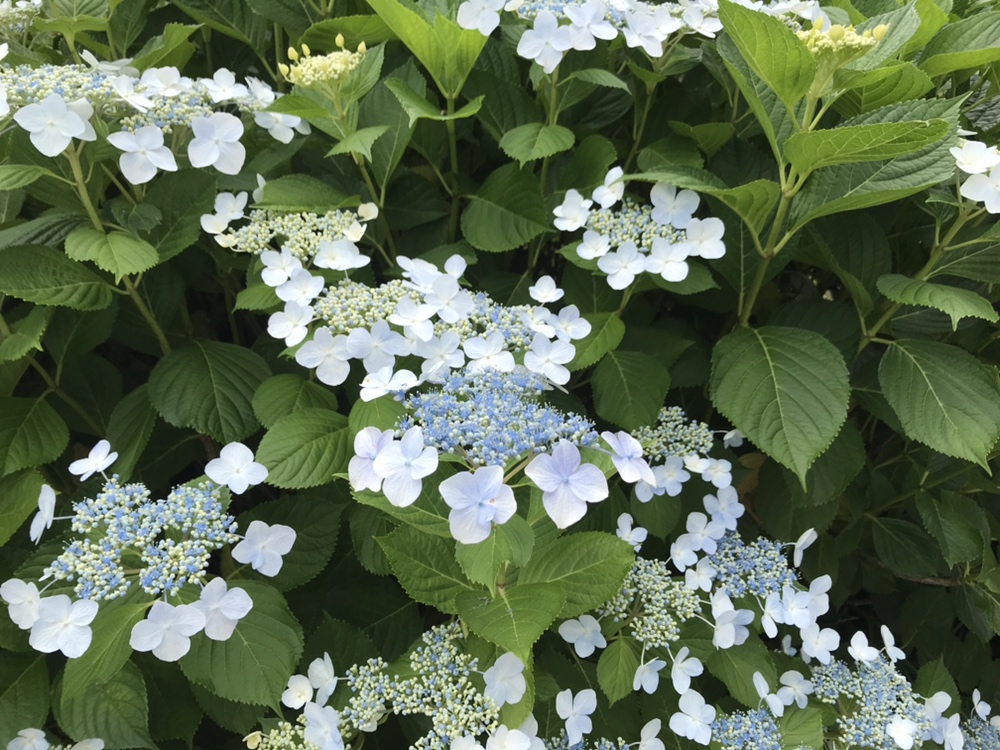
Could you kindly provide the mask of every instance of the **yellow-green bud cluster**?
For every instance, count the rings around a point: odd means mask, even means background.
[[[364,43],[360,44],[356,52],[352,52],[344,48],[344,40],[342,35],[338,35],[337,40],[340,50],[325,55],[313,56],[308,46],[303,45],[301,54],[293,48],[289,48],[288,57],[292,64],[280,64],[279,69],[285,79],[294,84],[306,87],[332,83],[342,78],[363,61],[366,51]]]
[[[877,44],[887,33],[888,27],[883,24],[859,34],[852,25],[847,26],[836,24],[826,29],[822,18],[819,18],[810,30],[797,31],[797,36],[816,57],[836,58],[839,63],[843,64],[864,54]]]
[[[641,252],[649,253],[655,238],[665,238],[674,243],[683,241],[686,237],[686,233],[669,225],[660,225],[652,219],[652,205],[639,204],[627,196],[619,207],[591,211],[586,223],[586,228],[607,237],[612,248],[616,248],[629,241],[634,242]]]
[[[634,435],[643,445],[645,454],[653,459],[664,461],[671,456],[684,457],[692,454],[707,455],[712,449],[714,442],[713,433],[707,424],[688,419],[680,406],[662,407],[655,425],[642,427],[635,431]]]
[[[249,750],[313,750],[315,746],[305,741],[304,736],[305,715],[300,715],[294,725],[287,721],[280,721],[275,727],[265,734],[259,731],[251,734],[243,739]]]
[[[319,249],[320,242],[333,242],[346,238],[348,231],[353,224],[359,223],[359,216],[352,211],[336,210],[321,214],[306,212],[290,213],[256,209],[250,212],[248,223],[236,229],[229,228],[221,237],[226,238],[219,243],[235,251],[258,255],[264,251],[276,249],[270,243],[277,238],[282,249],[286,249],[303,262],[309,262]]]

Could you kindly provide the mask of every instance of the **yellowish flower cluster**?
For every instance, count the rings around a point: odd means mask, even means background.
[[[360,43],[355,53],[344,48],[344,35],[338,35],[336,41],[340,50],[326,55],[313,56],[307,45],[302,45],[301,54],[293,48],[289,48],[288,57],[292,64],[280,64],[279,69],[285,79],[294,84],[304,86],[311,86],[324,84],[339,80],[360,64],[364,58],[366,51],[364,42]]]
[[[799,38],[815,56],[834,56],[845,59],[841,62],[859,57],[884,38],[888,30],[888,26],[884,24],[879,25],[862,33],[858,33],[853,25],[847,26],[836,24],[824,31],[824,20],[821,16],[810,29],[796,32]]]

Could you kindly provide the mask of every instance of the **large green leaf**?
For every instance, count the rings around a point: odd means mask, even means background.
[[[936,575],[939,571],[939,557],[934,540],[916,524],[902,519],[890,518],[877,518],[873,520],[872,534],[874,546],[880,560],[891,570],[899,575],[924,577]]]
[[[39,351],[43,348],[40,343],[53,312],[54,308],[38,306],[34,308],[25,317],[9,325],[10,335],[4,337],[0,332],[0,362],[19,360],[34,350]]]
[[[951,318],[953,329],[957,329],[958,322],[964,317],[975,317],[995,323],[1000,318],[991,304],[982,296],[966,289],[914,279],[898,274],[889,274],[878,278],[878,290],[891,300],[900,304],[927,307],[945,312]]]
[[[817,69],[816,60],[805,45],[786,24],[778,19],[726,0],[719,0],[719,17],[727,34],[739,50],[743,58],[750,67],[777,95],[790,110],[805,96],[813,82]]]
[[[760,697],[753,683],[754,672],[760,672],[773,692],[778,689],[776,670],[767,651],[759,640],[752,639],[740,646],[716,651],[708,658],[706,665],[709,672],[724,683],[730,695],[749,707],[756,708],[760,703]]]
[[[427,534],[452,540],[448,518],[450,510],[438,490],[440,483],[457,472],[456,463],[442,461],[435,473],[423,479],[421,492],[416,501],[408,506],[400,507],[391,504],[382,492],[364,491],[353,493],[358,502],[378,509],[394,518]]]
[[[582,316],[591,324],[591,332],[585,337],[575,343],[576,351],[574,358],[567,366],[572,372],[591,366],[597,362],[607,353],[616,349],[625,334],[625,325],[617,313],[586,313]]]
[[[634,550],[615,535],[601,532],[583,532],[561,537],[535,552],[520,574],[518,583],[556,583],[566,598],[560,612],[562,618],[576,617],[607,602],[619,589],[634,560]]]
[[[42,476],[35,471],[25,470],[0,478],[0,511],[0,545],[5,544],[21,526],[28,517],[38,508],[37,504],[43,481]]]
[[[24,187],[31,184],[43,176],[59,177],[49,170],[40,166],[30,165],[0,165],[0,191],[9,191]]]
[[[66,238],[66,253],[70,258],[80,261],[93,261],[101,268],[113,274],[118,282],[124,276],[141,272],[153,267],[159,262],[159,257],[152,245],[136,238],[126,232],[116,231],[107,234],[92,228],[85,227],[76,230]]]
[[[196,20],[261,52],[267,49],[267,44],[271,29],[271,25],[265,17],[254,12],[252,8],[241,0],[180,0],[174,4]]]
[[[39,304],[61,306],[79,310],[97,310],[110,306],[113,296],[112,287],[97,274],[80,264],[71,260],[63,253],[48,247],[36,246],[15,246],[0,250],[0,292],[21,299]]]
[[[252,404],[255,415],[265,427],[271,428],[283,417],[303,409],[316,408],[331,410],[337,410],[337,400],[332,390],[295,374],[279,374],[266,379],[254,393]]]
[[[870,72],[856,81],[857,87],[846,91],[837,101],[835,107],[846,114],[851,115],[867,112],[892,104],[915,99],[922,96],[934,87],[933,80],[910,61],[888,64],[885,69],[879,69]]]
[[[259,355],[243,347],[217,341],[196,341],[169,353],[154,367],[149,380],[149,398],[159,414],[169,423],[179,427],[191,427],[223,443],[242,440],[259,428],[251,405],[254,392],[270,374],[267,364]]]
[[[819,168],[840,164],[888,159],[911,153],[939,140],[946,134],[950,123],[939,119],[924,121],[910,121],[851,126],[797,133],[789,138],[784,145],[785,156],[800,173],[808,174]]]
[[[306,408],[287,415],[276,421],[262,439],[257,454],[257,460],[267,466],[269,471],[268,483],[287,489],[300,489],[317,486],[332,481],[334,473],[346,471],[351,452],[347,417],[331,410],[320,408]]]
[[[261,198],[256,205],[278,211],[305,211],[323,214],[351,203],[351,199],[346,195],[327,183],[308,175],[294,174],[270,180],[264,186]]]
[[[517,160],[520,166],[532,161],[554,155],[572,148],[575,138],[571,130],[557,125],[548,125],[538,122],[534,122],[517,127],[504,134],[499,143],[501,149],[511,158]]]
[[[920,62],[920,68],[929,76],[936,77],[960,70],[982,67],[1000,59],[1000,11],[982,12],[946,25],[934,36],[924,49]]]
[[[640,655],[633,638],[624,636],[613,642],[601,653],[597,668],[598,683],[611,705],[632,693],[634,676],[640,664]]]
[[[337,50],[337,34],[343,34],[345,47],[355,49],[359,43],[374,44],[397,39],[395,35],[378,15],[344,15],[314,23],[303,34],[300,41],[315,50],[333,52]]]
[[[530,558],[534,543],[534,532],[525,519],[519,515],[515,515],[503,524],[494,526],[493,531],[487,539],[477,544],[467,544],[457,543],[456,548],[456,559],[465,574],[472,582],[487,586],[494,596],[500,570],[508,563],[522,567]]]
[[[248,615],[240,620],[232,636],[227,641],[214,641],[201,634],[192,638],[190,652],[180,660],[180,666],[189,679],[208,688],[218,696],[233,701],[278,707],[278,699],[298,663],[303,650],[303,635],[301,627],[289,610],[283,596],[268,585],[249,581],[240,581],[237,586],[244,589],[253,601],[253,606]]]
[[[885,396],[899,418],[906,436],[947,455],[973,461],[985,467],[987,455],[1000,436],[1000,392],[993,372],[974,357],[958,347],[936,342],[900,339],[893,342],[885,353],[879,366],[879,381]]]
[[[393,571],[406,592],[415,601],[432,606],[443,612],[456,613],[456,598],[467,593],[475,597],[488,596],[485,591],[476,587],[467,579],[455,558],[454,541],[428,535],[410,526],[401,526],[390,534],[377,540],[388,557]]]
[[[962,562],[976,560],[982,556],[986,539],[990,536],[987,518],[981,506],[974,499],[952,492],[944,491],[936,498],[927,493],[918,493],[915,499],[918,511],[924,526],[938,542],[946,562],[951,566]]]
[[[56,688],[54,699],[55,716],[60,727],[76,742],[91,738],[102,738],[106,750],[124,750],[130,748],[157,748],[148,733],[148,718],[149,710],[145,683],[139,669],[131,663],[126,663],[124,667],[106,682],[93,685],[79,696],[71,697],[65,694],[60,685]]]
[[[719,411],[741,430],[762,450],[790,469],[804,482],[807,471],[815,459],[829,447],[845,421],[849,394],[848,373],[841,353],[824,337],[811,331],[782,327],[766,327],[759,329],[740,328],[721,339],[714,349],[711,382],[712,399]]]
[[[949,275],[993,284],[1000,283],[1000,244],[982,244],[974,246],[951,251],[946,254],[944,258],[936,267],[933,275]]]
[[[666,368],[652,356],[640,352],[622,351],[615,350],[607,353],[595,369],[592,378],[595,408],[599,416],[625,429],[634,429],[654,422],[669,388],[670,376]]]
[[[408,115],[410,128],[414,126],[418,120],[423,119],[444,122],[472,117],[480,110],[484,96],[478,97],[451,114],[438,108],[419,93],[410,88],[403,80],[395,78],[385,80],[385,86],[392,92]]]
[[[0,476],[55,460],[68,445],[69,433],[66,424],[43,398],[0,398]]]
[[[525,663],[530,663],[533,645],[555,620],[563,606],[564,592],[558,585],[541,583],[520,583],[516,586],[498,592],[498,597],[492,600],[484,593],[472,591],[459,594],[456,600],[456,611],[472,632],[518,656]]]
[[[107,438],[119,455],[115,465],[115,472],[125,478],[129,478],[152,434],[157,414],[150,401],[147,384],[143,384],[124,397],[114,409],[108,423]]]
[[[148,233],[148,241],[156,251],[161,262],[170,259],[196,242],[201,235],[200,216],[214,212],[217,176],[203,169],[192,169],[159,175],[149,188],[144,202],[156,207],[162,212],[161,220],[153,230]]]
[[[23,728],[44,726],[49,714],[49,677],[44,654],[33,653],[17,654],[7,651],[0,651],[0,745],[6,746]]]
[[[461,228],[466,240],[477,249],[493,252],[507,251],[518,247],[550,229],[550,220],[537,179],[528,170],[520,170],[515,164],[508,164],[495,171],[487,178],[475,195],[470,196],[469,203],[461,218]]]

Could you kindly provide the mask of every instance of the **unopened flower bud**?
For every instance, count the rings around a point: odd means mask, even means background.
[[[335,39],[336,46],[342,50],[345,46],[345,39],[342,33],[338,33]]]
[[[311,55],[311,53],[310,49],[307,45],[303,43],[301,46],[302,51],[302,55],[307,57]]]
[[[287,52],[287,56],[290,60],[294,62],[299,60],[299,54],[293,47],[289,47]]]
[[[872,35],[876,40],[881,41],[886,35],[889,29],[888,25],[884,24],[880,24],[872,30]]]

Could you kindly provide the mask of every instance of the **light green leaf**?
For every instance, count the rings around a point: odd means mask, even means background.
[[[445,613],[456,613],[456,597],[469,594],[476,598],[486,593],[469,582],[455,558],[453,540],[430,536],[413,527],[401,526],[390,534],[377,540],[389,559],[393,571],[400,583],[413,600],[432,606]]]
[[[281,418],[303,409],[317,408],[336,411],[337,407],[337,400],[332,390],[295,374],[280,374],[267,379],[255,391],[252,401],[253,411],[258,420],[267,428],[273,427]]]
[[[211,341],[196,341],[170,352],[154,367],[149,380],[149,397],[154,407],[167,422],[178,427],[191,427],[223,443],[242,440],[258,429],[258,423],[253,414],[251,400],[256,389],[270,374],[267,364],[260,356],[246,348],[227,343]]]
[[[933,275],[950,275],[993,284],[1000,283],[1000,244],[984,244],[948,252],[940,263],[935,267]]]
[[[412,89],[400,79],[390,78],[385,81],[386,86],[392,92],[408,115],[411,128],[420,119],[428,119],[438,121],[445,121],[463,119],[473,116],[481,109],[484,96],[477,97],[453,113],[449,113],[437,108],[422,95]]]
[[[261,200],[256,204],[260,207],[280,211],[290,211],[295,212],[304,211],[324,214],[332,210],[350,205],[357,205],[355,201],[332,186],[314,177],[298,174],[294,174],[267,181],[263,189]]]
[[[450,540],[452,539],[448,518],[450,510],[438,490],[440,483],[457,472],[456,464],[452,462],[441,462],[435,473],[423,479],[421,492],[416,501],[408,506],[402,507],[392,505],[382,493],[366,491],[355,492],[354,496],[359,503],[375,508],[424,533]]]
[[[355,49],[362,40],[367,44],[377,44],[385,41],[396,40],[396,36],[378,15],[347,15],[320,21],[309,27],[299,40],[314,50],[333,52],[337,50],[336,38],[339,33],[344,36],[345,47]]]
[[[43,176],[49,176],[61,179],[53,172],[43,167],[32,165],[0,165],[0,191],[9,191],[28,186]]]
[[[49,716],[49,678],[44,654],[33,653],[18,654],[3,650],[0,654],[0,745],[5,747],[25,727],[42,727]]]
[[[317,486],[330,482],[335,474],[346,470],[351,453],[347,418],[332,410],[320,408],[304,408],[281,418],[264,434],[255,458],[269,469],[268,483],[286,489],[300,489]]]
[[[887,64],[886,68],[874,70],[859,76],[850,83],[858,84],[844,93],[837,101],[835,107],[846,114],[851,115],[868,112],[889,105],[915,99],[922,96],[934,87],[933,80],[910,61],[892,64]]]
[[[892,301],[902,304],[927,307],[945,312],[951,319],[953,330],[957,329],[958,322],[964,317],[974,317],[994,322],[1000,319],[990,302],[977,293],[965,289],[923,281],[896,274],[888,274],[879,278],[877,283],[879,291]]]
[[[274,288],[262,283],[255,283],[249,285],[238,293],[235,300],[234,310],[243,310],[266,311],[283,305],[282,301],[278,298]]]
[[[398,401],[390,395],[387,395],[370,401],[356,400],[351,408],[349,416],[349,423],[350,430],[353,436],[368,426],[376,427],[381,430],[394,429],[406,412],[402,402]]]
[[[921,666],[913,683],[913,688],[916,693],[925,696],[932,696],[939,691],[947,693],[952,697],[953,705],[958,705],[960,701],[960,696],[955,682],[945,665],[942,656],[933,661],[925,663]]]
[[[993,372],[967,352],[957,347],[936,342],[900,339],[893,342],[883,356],[879,368],[879,380],[884,394],[900,420],[906,436],[947,455],[976,462],[985,468],[987,455],[1000,436],[1000,392]]]
[[[63,675],[62,696],[64,700],[78,698],[93,686],[106,682],[117,674],[128,661],[132,651],[129,641],[133,625],[144,619],[150,605],[150,597],[134,584],[125,596],[103,604],[91,626],[93,636],[91,644],[82,657],[68,661]]]
[[[936,545],[933,539],[915,524],[900,518],[873,518],[872,534],[874,546],[880,560],[891,570],[899,575],[920,577],[933,576],[938,573],[940,557],[936,553]]]
[[[115,471],[125,479],[129,478],[149,440],[155,424],[157,414],[150,401],[147,384],[143,384],[131,392],[120,401],[112,413],[108,423],[107,438],[119,455],[115,463]]]
[[[49,307],[35,307],[25,317],[10,325],[11,332],[9,336],[0,339],[0,362],[19,360],[34,350],[38,351],[42,350],[41,341],[54,309]]]
[[[202,233],[200,222],[201,215],[214,213],[217,176],[202,169],[192,169],[159,175],[150,185],[143,205],[153,205],[161,211],[161,220],[146,237],[157,253],[161,262],[170,259],[198,241]]]
[[[817,70],[815,58],[789,27],[780,20],[725,0],[719,0],[719,17],[728,36],[735,44],[747,64],[777,95],[790,110],[804,97],[812,84]]]
[[[124,232],[116,231],[106,234],[95,229],[86,227],[75,230],[66,239],[66,254],[71,258],[78,261],[93,261],[101,268],[115,275],[116,281],[120,281],[123,276],[142,272],[156,265],[160,260],[155,249],[150,244]]]
[[[776,670],[767,651],[762,642],[756,639],[751,639],[739,647],[717,650],[707,659],[706,666],[709,672],[724,683],[730,695],[749,707],[756,708],[761,700],[753,683],[753,673],[760,672],[772,689],[776,690],[778,686]]]
[[[566,80],[572,80],[576,79],[588,83],[594,84],[602,87],[619,89],[631,93],[627,84],[620,78],[610,71],[598,68],[588,68],[581,70],[575,71],[566,78]]]
[[[326,154],[329,156],[352,153],[362,155],[368,162],[372,160],[371,151],[372,145],[389,130],[388,126],[380,125],[360,129],[338,143]]]
[[[710,158],[734,136],[735,128],[729,123],[706,123],[693,125],[680,121],[671,120],[667,123],[673,131],[679,135],[693,139],[701,150]]]
[[[982,67],[1000,59],[1000,11],[990,11],[976,14],[944,26],[931,40],[924,49],[920,62],[920,68],[928,75],[935,78],[955,71]]]
[[[924,526],[938,541],[945,561],[952,566],[962,562],[977,560],[983,555],[985,541],[989,536],[989,525],[982,507],[973,499],[953,492],[942,491],[938,499],[925,492],[918,493],[915,499],[917,508]]]
[[[573,360],[568,364],[568,368],[572,371],[583,369],[597,363],[607,352],[615,350],[625,335],[625,326],[620,317],[617,313],[586,313],[581,316],[591,324],[591,332],[584,338],[575,342],[576,352]]]
[[[522,171],[512,164],[508,164],[493,172],[482,185],[477,193],[469,198],[469,204],[461,217],[461,228],[466,240],[476,249],[493,252],[507,251],[518,247],[550,229],[550,220],[537,179],[527,171]]]
[[[601,654],[597,666],[597,679],[601,688],[611,705],[632,693],[635,674],[640,665],[638,648],[632,637],[623,636],[609,645]]]
[[[282,595],[270,586],[252,581],[241,581],[232,585],[244,589],[253,601],[253,607],[245,618],[240,620],[232,636],[227,641],[215,641],[201,635],[192,639],[190,652],[180,660],[180,666],[189,679],[208,688],[218,696],[233,701],[278,707],[278,699],[295,669],[303,650],[303,635],[301,627],[290,611]]]
[[[592,376],[595,409],[600,417],[628,430],[653,423],[663,403],[670,381],[669,372],[654,358],[641,352],[610,351],[599,363]]]
[[[519,583],[515,586],[499,592],[499,597],[491,601],[487,594],[474,591],[460,593],[456,599],[456,610],[470,630],[485,639],[513,653],[526,663],[531,660],[532,646],[555,620],[563,606],[564,592],[558,585],[539,583]]]
[[[241,577],[266,583],[281,591],[288,591],[304,584],[316,577],[326,566],[333,554],[336,545],[341,515],[345,505],[341,503],[330,502],[329,498],[301,497],[284,497],[277,501],[258,505],[239,517],[241,527],[245,528],[254,520],[262,520],[270,525],[281,524],[291,527],[296,533],[295,542],[290,552],[283,556],[281,569],[276,576],[267,577],[245,567],[240,572]]]
[[[499,143],[501,149],[510,157],[518,161],[520,166],[532,161],[553,155],[571,149],[576,139],[570,129],[557,125],[546,125],[542,123],[534,122],[510,130],[502,138]]]
[[[48,247],[36,246],[15,246],[0,250],[0,292],[23,300],[45,305],[63,306],[78,310],[94,310],[106,308],[112,301],[112,288],[99,276],[87,268],[69,259],[63,253]]]
[[[124,750],[130,748],[156,748],[148,733],[148,710],[146,686],[139,669],[130,663],[126,663],[123,668],[106,682],[93,685],[79,697],[70,697],[64,694],[61,684],[56,687],[53,706],[56,719],[62,729],[76,742],[95,737],[103,739],[106,750]]]
[[[191,35],[199,29],[201,25],[188,25],[173,23],[169,23],[164,26],[163,33],[151,38],[136,55],[131,65],[142,72],[151,67],[164,66],[176,66],[181,69],[194,52],[194,47],[188,40]]]
[[[0,398],[0,476],[55,460],[68,445],[69,433],[66,424],[43,398],[9,398]]]
[[[787,140],[784,146],[785,156],[800,173],[808,174],[820,168],[839,164],[888,159],[914,152],[943,138],[949,129],[949,123],[939,118],[926,121],[910,121],[851,126],[797,133]]]
[[[31,469],[0,477],[0,498],[4,498],[0,505],[0,545],[5,544],[31,515],[38,509],[38,499],[44,479],[41,475]]]
[[[482,542],[475,544],[457,543],[456,548],[456,558],[463,571],[472,582],[487,586],[494,596],[499,571],[507,562],[519,567],[524,565],[530,557],[534,543],[534,533],[531,527],[523,517],[514,514],[504,525],[494,525],[491,535]]]
[[[823,713],[821,709],[813,707],[808,707],[804,709],[787,710],[782,718],[778,719],[782,748],[794,748],[798,750],[804,747],[813,750],[821,750],[824,746],[824,732]],[[933,693],[920,693],[925,696]]]
[[[631,546],[612,534],[600,532],[582,532],[560,537],[534,552],[532,558],[519,574],[519,584],[536,583],[554,583],[565,596],[565,603],[559,612],[561,618],[576,617],[607,602],[619,589],[635,558]]]
[[[711,381],[712,399],[719,411],[750,438],[759,448],[793,471],[803,482],[810,465],[833,441],[845,420],[849,395],[848,373],[841,353],[824,336],[805,330],[781,327],[766,327],[756,330],[740,328],[721,339],[714,348]]]

